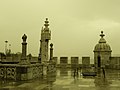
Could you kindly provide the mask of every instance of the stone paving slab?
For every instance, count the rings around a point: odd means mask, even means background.
[[[19,84],[16,84],[19,82],[8,82],[10,83],[5,86],[1,87],[0,86],[0,90],[120,90],[120,80],[114,79],[116,80],[108,79],[108,82],[110,82],[108,86],[107,84],[105,85],[101,85],[103,86],[97,85],[96,87],[95,81],[96,77],[94,78],[83,78],[82,76],[76,77],[75,78],[70,74],[68,75],[63,75],[55,77],[52,77],[48,79],[47,78],[43,79],[35,79],[37,80],[23,82]]]

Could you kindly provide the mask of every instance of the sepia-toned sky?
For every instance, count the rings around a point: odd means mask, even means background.
[[[9,44],[11,44],[12,53],[21,52],[21,46],[22,40],[21,38],[24,33],[27,34],[28,38],[27,40],[28,44],[28,48],[27,54],[31,53],[33,56],[37,56],[39,51],[39,43],[41,32],[40,32],[43,25],[46,17],[49,18],[50,23],[50,27],[49,27],[52,33],[52,40],[49,42],[54,44],[54,56],[78,56],[80,57],[85,56],[89,56],[93,59],[93,51],[94,47],[98,42],[100,38],[100,31],[103,30],[105,34],[105,38],[107,42],[111,47],[113,51],[112,52],[113,56],[114,55],[120,56],[120,0],[0,0],[0,52],[4,52],[5,50],[5,40],[8,40]]]

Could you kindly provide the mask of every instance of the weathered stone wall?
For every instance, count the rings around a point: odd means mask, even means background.
[[[111,52],[101,52],[97,53],[99,52],[94,52],[94,61],[96,68],[98,64],[98,57],[100,54],[101,62],[100,60],[101,63],[102,68],[103,67],[109,63],[111,55]]]

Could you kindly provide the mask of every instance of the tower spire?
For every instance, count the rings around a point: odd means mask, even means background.
[[[44,30],[49,30],[48,25],[49,27],[49,22],[47,17],[44,25],[45,26]]]

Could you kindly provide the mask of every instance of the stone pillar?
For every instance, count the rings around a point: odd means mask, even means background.
[[[26,56],[27,52],[27,41],[26,43],[27,36],[24,34],[22,37],[23,40],[22,45],[22,51],[21,62],[20,60],[19,64],[29,64],[31,63],[27,60]]]
[[[53,44],[51,42],[50,47],[50,61],[54,60],[53,59]]]

